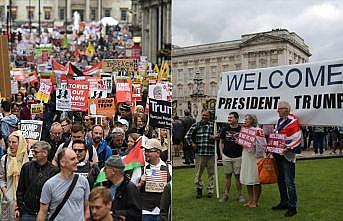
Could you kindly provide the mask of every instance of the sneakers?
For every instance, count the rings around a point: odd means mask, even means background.
[[[245,200],[245,199],[243,195],[240,195],[238,198],[239,202],[244,202]]]
[[[202,189],[201,188],[197,188],[196,191],[196,199],[198,199],[202,198]]]
[[[228,201],[229,197],[228,195],[224,195],[222,199],[219,200],[220,203],[224,203],[224,202]]]
[[[276,206],[272,207],[272,210],[287,210],[288,208],[288,206],[286,205],[279,204]]]
[[[283,215],[286,217],[291,217],[297,214],[297,212],[296,208],[289,208],[285,214]]]

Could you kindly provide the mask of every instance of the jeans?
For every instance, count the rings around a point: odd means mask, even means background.
[[[147,214],[143,214],[142,217],[142,221],[160,221],[160,215],[153,215]]]
[[[315,153],[319,153],[318,152],[321,154],[323,153],[324,145],[324,135],[320,134],[317,134],[315,133],[313,144]]]
[[[279,173],[278,180],[278,185],[280,196],[281,201],[280,202],[281,205],[286,205],[290,208],[296,208],[297,198],[295,182],[295,163],[291,162],[288,161],[284,156],[276,154],[273,154],[274,157],[276,161]]]
[[[19,220],[24,221],[35,221],[36,220],[36,216],[29,214],[25,214],[25,213],[21,215],[21,219]]]

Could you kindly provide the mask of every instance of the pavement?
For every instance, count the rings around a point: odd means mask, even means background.
[[[343,158],[343,154],[339,154],[339,150],[336,150],[336,154],[331,154],[331,150],[327,150],[322,154],[314,155],[314,151],[310,149],[311,150],[304,151],[296,156],[297,160],[316,160],[320,159],[339,158]],[[184,159],[181,158],[183,157],[177,157],[173,156],[173,169],[188,168],[193,168],[194,166],[194,164],[184,164]],[[221,160],[218,160],[218,165],[222,165]]]

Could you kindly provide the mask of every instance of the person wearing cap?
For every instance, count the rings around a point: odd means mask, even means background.
[[[142,214],[142,203],[139,192],[137,188],[124,174],[124,170],[125,166],[120,156],[116,155],[112,155],[105,163],[104,172],[108,181],[103,184],[109,189],[112,194],[112,212],[117,215],[125,217],[125,221],[140,221]]]
[[[159,220],[160,212],[160,203],[162,194],[165,186],[171,179],[171,166],[167,164],[161,160],[160,156],[162,149],[161,142],[157,139],[153,138],[148,140],[143,146],[145,149],[145,157],[146,163],[143,170],[143,174],[138,185],[141,193],[142,201],[142,220],[148,220],[146,221],[155,220]]]
[[[118,122],[118,127],[122,128],[124,131],[124,132],[128,132],[127,131],[129,127],[129,122],[125,119],[121,118],[123,119],[119,119]]]
[[[115,121],[117,121],[121,119],[125,119],[129,122],[129,126],[131,125],[132,119],[131,107],[130,104],[123,103],[119,103],[118,105],[118,109],[117,114],[115,117]]]

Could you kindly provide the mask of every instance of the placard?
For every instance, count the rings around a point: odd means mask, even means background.
[[[239,134],[237,139],[237,143],[241,145],[242,147],[247,148],[251,148],[255,145],[254,144],[256,137],[256,129],[254,128],[248,128],[242,127]]]
[[[71,109],[71,90],[69,89],[63,88],[59,88],[61,89],[56,90],[56,110],[63,111],[70,111]]]
[[[21,120],[20,123],[20,129],[22,132],[24,137],[28,139],[40,140],[42,129],[43,121],[33,120]]]
[[[115,114],[115,109],[116,107],[114,98],[99,98],[95,99],[90,99],[89,106],[89,113],[93,115],[100,115],[104,116],[113,117]]]
[[[48,103],[50,98],[50,93],[52,89],[52,85],[50,84],[48,84],[41,80],[40,85],[39,91],[38,92],[36,96],[36,100],[42,101],[44,103]]]
[[[268,139],[266,151],[279,154],[282,154],[286,146],[285,140],[286,138],[285,134],[273,133],[271,133],[268,137]]]
[[[18,83],[19,82],[15,80],[11,80],[11,94],[18,94],[19,92]]]
[[[117,79],[116,84],[116,99],[118,103],[121,102],[132,102],[131,93],[131,83],[129,79],[123,78],[125,79]]]
[[[138,83],[136,82],[132,84],[132,101],[142,101],[142,87],[141,83]]]
[[[168,174],[167,171],[163,170],[164,171],[151,169],[146,169],[146,176],[145,191],[147,192],[151,192],[162,193],[167,183]]]
[[[106,72],[121,72],[125,71],[127,73],[133,72],[137,70],[138,66],[138,59],[104,59],[103,62],[103,71]]]
[[[89,89],[89,85],[88,81],[84,81],[68,80],[67,87],[67,88],[71,90],[71,110],[76,111],[87,111],[88,109],[88,101]]]
[[[31,104],[31,109],[30,107],[31,113],[32,114],[39,114],[43,113],[43,104],[41,103],[37,104]]]
[[[171,115],[172,109],[171,102],[167,101],[152,99],[149,98],[149,125],[153,127],[160,128],[166,128],[170,129],[172,120]]]

